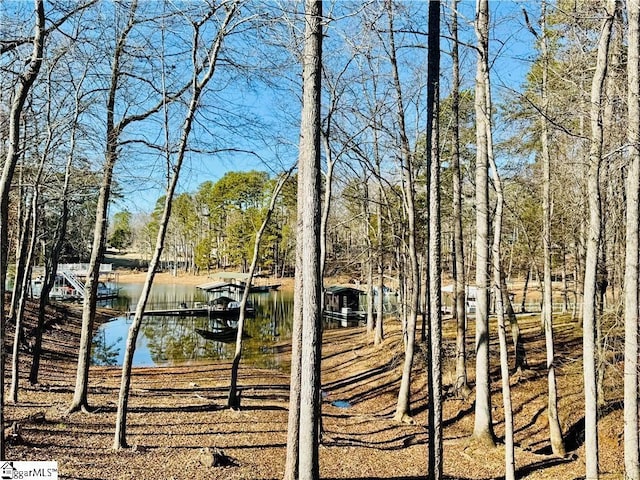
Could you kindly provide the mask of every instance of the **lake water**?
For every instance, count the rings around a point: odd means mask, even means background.
[[[133,362],[134,366],[158,366],[191,363],[208,363],[232,358],[235,348],[235,342],[230,344],[204,339],[195,329],[212,330],[222,325],[220,320],[204,317],[144,316],[137,342]],[[258,293],[250,295],[250,300],[256,308],[256,316],[245,320],[245,331],[250,337],[243,341],[243,361],[259,367],[272,368],[288,368],[274,352],[275,343],[290,339],[293,310],[292,292],[273,291],[268,293]],[[132,319],[124,315],[100,326],[94,339],[93,354],[93,363],[100,365],[122,365],[128,332]],[[190,306],[197,302],[207,302],[207,293],[193,286],[159,284],[153,286],[146,310],[176,308],[183,302]],[[120,284],[120,297],[110,305],[123,310],[134,310],[142,289],[142,284]]]

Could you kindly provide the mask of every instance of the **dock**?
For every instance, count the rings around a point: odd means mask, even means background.
[[[179,306],[174,308],[156,309],[151,309],[143,311],[143,316],[165,316],[188,317],[203,317],[225,319],[239,319],[239,309],[222,310],[205,304],[197,304],[192,307],[186,306]],[[250,317],[255,316],[255,311],[252,306],[245,309],[245,316]],[[135,315],[135,310],[126,312],[127,317],[131,317]]]

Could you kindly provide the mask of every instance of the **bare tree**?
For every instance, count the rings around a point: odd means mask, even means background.
[[[19,77],[12,99],[9,116],[8,144],[0,182],[0,345],[4,345],[5,333],[5,308],[4,304],[8,243],[8,227],[9,193],[16,165],[20,156],[20,150],[19,146],[21,117],[24,105],[30,90],[38,75],[42,62],[45,37],[45,12],[43,0],[34,0],[35,16],[35,29],[32,41],[32,51],[29,61]],[[4,432],[4,389],[0,387],[0,432]],[[4,379],[4,349],[0,347],[0,379]],[[4,434],[0,436],[0,459],[5,459],[5,439]]]
[[[141,23],[141,19],[137,17],[139,1],[133,0],[129,6],[125,18],[125,24],[120,29],[118,24],[115,28],[119,29],[111,55],[111,66],[107,83],[106,96],[104,150],[104,160],[102,168],[102,176],[96,206],[96,219],[94,227],[83,304],[81,334],[74,394],[69,408],[69,412],[89,410],[87,395],[93,325],[96,311],[97,295],[101,263],[105,252],[108,212],[108,207],[112,191],[114,169],[119,158],[122,136],[133,125],[147,119],[161,110],[167,103],[179,98],[191,85],[190,81],[176,88],[174,93],[161,93],[155,88],[156,97],[151,95],[139,109],[119,108],[120,96],[122,92],[123,84],[127,84],[127,80],[145,82],[143,77],[133,74],[127,70],[130,66],[128,55],[129,36]],[[114,3],[113,8],[118,9],[122,6]],[[148,61],[153,61],[155,57],[147,56]],[[120,19],[118,11],[115,18]],[[152,102],[158,97],[157,104]]]
[[[601,238],[600,171],[603,153],[602,107],[604,86],[607,74],[609,48],[616,7],[616,0],[607,0],[606,11],[598,43],[597,57],[591,90],[591,100],[590,123],[591,131],[587,177],[587,190],[589,213],[586,246],[584,286],[583,335],[583,359],[585,402],[585,436],[586,480],[596,480],[599,475],[598,428],[596,359],[597,355],[596,338],[597,304],[596,306],[598,260]]]
[[[193,124],[202,93],[214,74],[216,69],[223,42],[229,31],[231,22],[237,12],[238,0],[233,0],[227,4],[223,4],[208,11],[201,20],[190,22],[193,30],[192,45],[192,63],[191,96],[183,124],[181,136],[176,157],[171,166],[170,182],[166,193],[160,228],[157,235],[155,251],[149,265],[146,279],[136,307],[135,315],[129,330],[123,364],[113,449],[120,449],[127,446],[126,437],[126,419],[134,351],[144,312],[153,281],[162,253],[169,221],[173,199],[184,157],[188,147],[189,137]],[[202,27],[216,12],[218,8],[223,10],[223,19],[214,40],[208,50],[203,65],[199,61],[200,36]],[[168,157],[166,161],[170,162],[170,146],[167,145]]]
[[[639,300],[638,296],[639,282],[638,266],[639,260],[639,242],[638,227],[639,223],[640,181],[640,80],[639,76],[640,52],[640,0],[627,0],[628,26],[627,84],[628,92],[628,168],[626,192],[626,250],[624,283],[625,323],[624,382],[624,459],[626,480],[640,480],[639,438],[638,427],[638,336]]]
[[[39,368],[42,351],[42,340],[45,323],[46,307],[49,301],[49,295],[54,285],[55,281],[58,262],[64,245],[65,236],[69,219],[69,194],[72,175],[72,168],[76,153],[76,143],[78,132],[80,128],[79,121],[80,115],[84,107],[84,103],[82,87],[88,72],[87,65],[80,74],[70,75],[71,82],[73,87],[73,113],[70,119],[70,127],[68,145],[68,150],[65,163],[63,184],[60,193],[61,204],[58,221],[53,235],[51,248],[49,254],[45,258],[45,269],[38,309],[38,318],[33,347],[33,357],[30,371],[29,380],[32,385],[38,383]]]
[[[489,446],[495,446],[492,422],[489,370],[489,246],[488,242],[489,232],[488,163],[489,159],[487,131],[490,120],[486,97],[485,80],[488,76],[488,45],[489,17],[488,0],[477,0],[475,29],[477,38],[477,59],[475,100],[477,148],[476,153],[476,284],[477,291],[476,304],[476,388],[475,419],[473,437]]]
[[[400,81],[397,54],[394,31],[394,6],[390,0],[385,0],[385,6],[388,18],[388,52],[395,93],[396,119],[398,123],[399,147],[399,155],[402,173],[402,197],[406,216],[407,248],[406,252],[409,272],[407,280],[406,301],[407,310],[405,334],[405,356],[403,365],[402,376],[394,418],[399,421],[412,423],[410,407],[410,389],[415,346],[415,333],[418,313],[420,293],[420,276],[416,243],[415,174],[415,170],[405,123],[405,112],[402,88]]]
[[[490,80],[487,66],[484,70],[485,76],[483,84],[483,97],[485,101],[485,117],[490,120],[484,123],[487,154],[492,173],[493,184],[496,192],[496,205],[493,223],[492,259],[493,265],[493,290],[495,298],[495,307],[497,318],[500,353],[500,364],[505,430],[505,480],[515,480],[514,430],[507,343],[506,339],[505,300],[503,293],[502,257],[501,244],[504,204],[504,197],[502,183],[493,152],[493,138],[491,121],[492,99],[491,101]]]
[[[549,151],[548,90],[549,60],[546,26],[546,1],[542,1],[541,23],[542,33],[541,39],[542,71],[542,83],[541,87],[542,105],[541,151],[543,166],[543,244],[544,263],[543,315],[546,351],[546,360],[548,380],[548,409],[549,435],[553,453],[562,456],[566,453],[558,415],[553,326],[553,298],[551,268],[551,249],[552,245],[551,230],[551,214],[552,210],[551,187],[551,156]]]

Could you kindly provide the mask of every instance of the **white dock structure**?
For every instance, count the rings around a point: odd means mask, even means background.
[[[59,264],[54,285],[49,295],[50,299],[61,300],[83,300],[86,294],[85,285],[85,280],[89,272],[89,263],[76,263],[74,264]],[[116,276],[111,264],[100,264],[100,276],[105,279],[98,282],[98,299],[108,299],[117,297],[119,288],[107,286],[107,282],[113,282]],[[41,292],[43,279],[41,275],[32,279],[32,293],[34,297],[39,297]]]

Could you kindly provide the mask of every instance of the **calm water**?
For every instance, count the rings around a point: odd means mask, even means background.
[[[232,358],[236,343],[229,344],[205,339],[196,332],[196,328],[211,330],[222,325],[219,320],[200,317],[153,316],[144,318],[138,339],[134,356],[134,366],[154,366],[213,362],[217,360]],[[251,337],[244,341],[243,360],[252,365],[269,368],[289,368],[282,364],[273,347],[276,343],[290,338],[293,303],[292,293],[276,291],[251,295],[250,300],[256,308],[256,316],[245,320],[245,332]],[[127,336],[132,319],[122,316],[100,326],[94,339],[93,360],[96,365],[122,365]],[[191,306],[195,302],[207,302],[207,294],[193,286],[175,285],[153,285],[147,310],[175,308],[184,302]],[[133,310],[142,289],[142,284],[120,284],[120,297],[112,305],[125,310]]]

